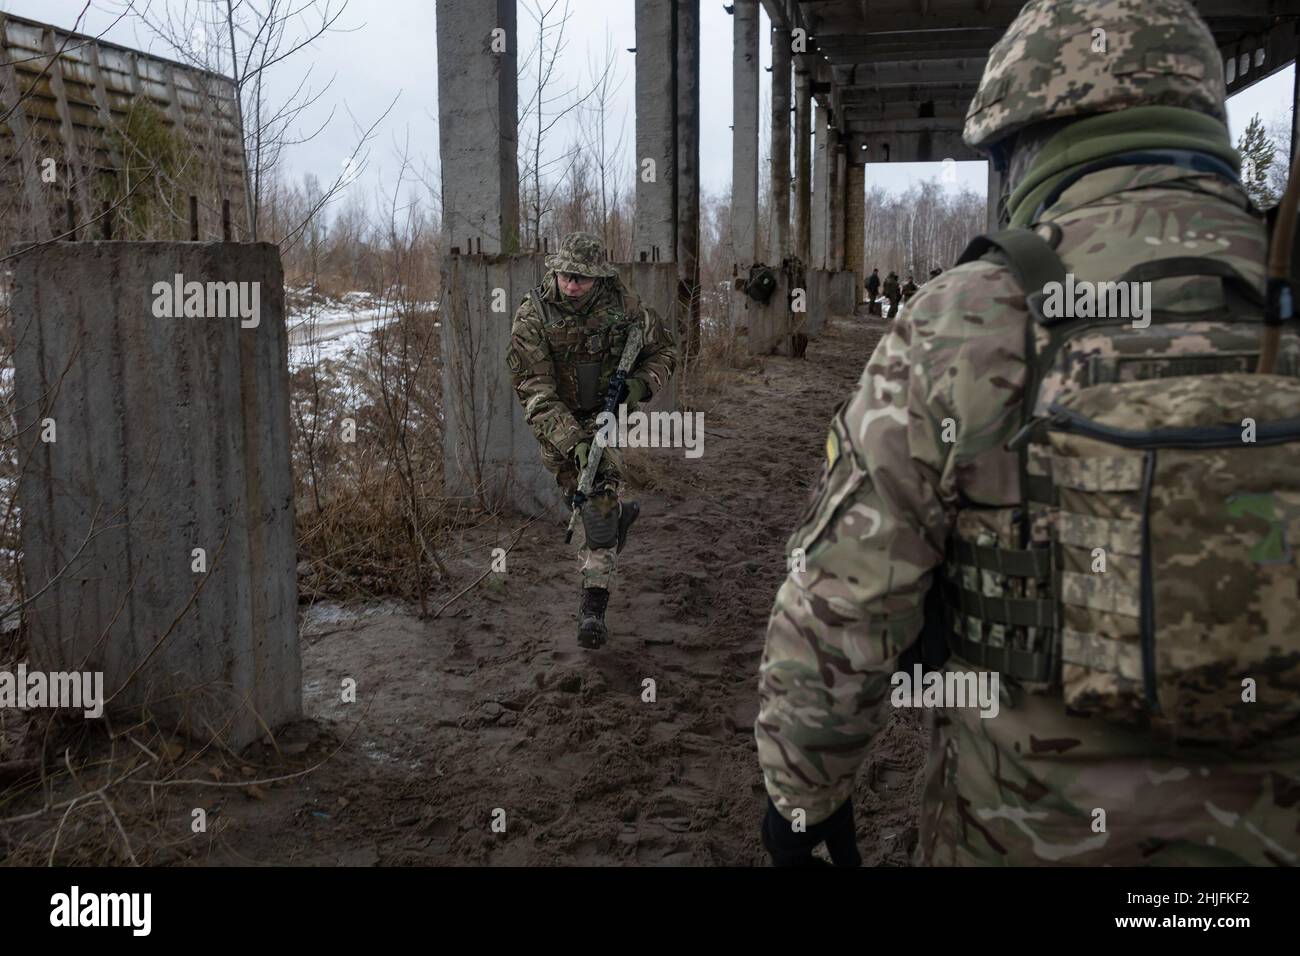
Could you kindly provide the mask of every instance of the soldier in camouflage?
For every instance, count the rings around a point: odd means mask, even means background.
[[[507,359],[514,388],[539,445],[544,466],[555,475],[568,503],[577,489],[581,469],[585,466],[611,377],[617,369],[629,329],[634,322],[642,327],[644,344],[628,377],[622,401],[630,412],[665,387],[676,365],[676,351],[658,316],[621,282],[598,238],[582,231],[567,235],[556,253],[546,259],[546,278],[520,305],[514,318]],[[620,456],[616,447],[604,449],[593,491],[580,510],[585,536],[580,552],[582,584],[578,637],[581,647],[599,648],[608,637],[604,616],[615,571],[616,558],[640,509],[635,502],[619,502]]]
[[[890,271],[883,283],[883,293],[889,304],[889,316],[891,320],[896,318],[901,297],[901,288],[896,272]]]
[[[1001,671],[1000,710],[987,720],[975,709],[952,706],[926,712],[932,735],[915,863],[957,865],[1296,865],[1300,860],[1300,733],[1290,690],[1290,718],[1247,742],[1198,745],[1067,706],[1059,665],[1050,667],[1054,624],[1031,615],[1054,582],[1044,573],[1040,500],[1010,441],[1021,427],[1027,387],[1027,328],[1041,349],[1047,332],[1031,323],[1024,288],[1007,260],[995,254],[953,267],[927,283],[876,348],[854,393],[833,416],[819,485],[787,547],[803,550],[774,601],[760,671],[760,709],[754,729],[769,802],[763,841],[778,864],[807,864],[823,839],[835,864],[858,863],[851,795],[863,756],[890,716],[891,675],[907,668],[936,626],[950,671]],[[1005,170],[1010,222],[1050,238],[1060,259],[1078,276],[1108,281],[1136,263],[1196,255],[1232,268],[1257,292],[1264,286],[1265,229],[1242,189],[1227,127],[1222,62],[1209,31],[1185,0],[1031,0],[993,49],[965,122],[964,139]],[[1258,331],[1194,318],[1231,309],[1230,289],[1216,278],[1175,276],[1152,282],[1153,307],[1192,318],[1125,337],[1083,332],[1036,393],[1045,402],[1093,381],[1127,382],[1150,357],[1203,360],[1206,340],[1230,343],[1215,359],[1248,370]],[[1230,582],[1224,622],[1254,621],[1276,645],[1268,684],[1294,688],[1300,649],[1296,558],[1279,545],[1281,585],[1267,596],[1257,584]],[[1222,589],[1206,553],[1173,583],[1190,597]],[[1289,333],[1278,370],[1296,375],[1300,346]],[[1091,617],[1127,627],[1122,606]],[[1300,528],[1300,502],[1290,501],[1290,528]],[[1150,382],[1153,401],[1166,392],[1159,381]],[[1121,468],[1096,477],[1112,483]]]

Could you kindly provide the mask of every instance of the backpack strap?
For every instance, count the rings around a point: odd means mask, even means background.
[[[999,251],[1005,256],[1021,288],[1028,293],[1042,288],[1050,282],[1065,282],[1066,269],[1054,246],[1032,229],[1013,228],[979,236],[970,242],[957,261],[958,265],[985,257],[991,251]]]

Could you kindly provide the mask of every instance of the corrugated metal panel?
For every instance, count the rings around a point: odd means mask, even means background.
[[[72,200],[81,223],[96,215],[103,177],[129,177],[132,173],[114,147],[114,133],[137,104],[146,103],[157,109],[176,140],[190,150],[191,162],[186,168],[184,190],[199,197],[202,237],[219,239],[221,200],[229,200],[237,234],[245,221],[244,153],[239,131],[235,87],[229,78],[44,24],[0,13],[0,182],[0,209],[10,221],[27,220],[10,238],[49,238],[66,230],[68,200]],[[175,211],[134,238],[188,238],[188,201]],[[61,176],[55,184],[41,181],[41,163],[48,157],[56,159]]]

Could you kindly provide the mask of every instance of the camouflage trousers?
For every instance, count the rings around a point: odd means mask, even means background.
[[[590,500],[592,506],[603,516],[619,508],[619,489],[622,477],[620,468],[621,462],[617,449],[605,448]],[[588,547],[584,528],[583,541],[578,553],[583,587],[611,589],[615,577],[617,552],[615,548],[600,549]],[[566,506],[576,491],[580,475],[573,455],[565,456],[549,444],[542,444],[542,463],[556,478],[557,484],[565,496]],[[577,523],[582,528],[581,517]]]
[[[1089,866],[1300,866],[1300,739],[1273,746],[1271,753],[1213,755],[1213,751],[1186,745],[1153,755],[1146,735],[1081,717],[1068,718],[1061,730],[1062,704],[1060,696],[1025,694],[1012,710],[986,721],[969,709],[928,710],[931,742],[914,864],[944,866],[1034,865]],[[1010,717],[1016,729],[990,726]],[[1052,735],[1039,737],[1033,728],[1051,727]]]

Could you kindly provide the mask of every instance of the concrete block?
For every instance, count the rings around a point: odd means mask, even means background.
[[[297,631],[296,555],[282,270],[275,244],[84,242],[55,244],[27,252],[15,262],[16,385],[20,450],[27,460],[19,487],[27,594],[39,595],[28,609],[33,668],[102,670],[106,695],[138,712],[141,707],[201,739],[217,733],[235,749],[301,714],[301,673]],[[238,316],[158,317],[155,283],[172,283],[178,273],[188,282],[257,284],[257,324],[247,328]],[[42,441],[43,422],[54,421],[54,441]],[[196,571],[194,549],[203,549],[207,570]]]

